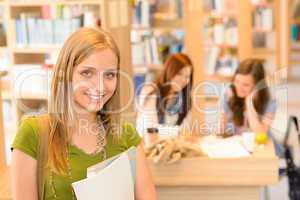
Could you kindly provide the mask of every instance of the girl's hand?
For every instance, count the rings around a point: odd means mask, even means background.
[[[249,110],[253,107],[252,94],[250,94],[245,98],[246,110]]]

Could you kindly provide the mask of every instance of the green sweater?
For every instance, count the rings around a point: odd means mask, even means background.
[[[71,172],[72,180],[70,181],[68,176],[64,176],[53,174],[53,182],[54,187],[51,187],[50,175],[45,177],[45,190],[44,194],[45,196],[45,200],[55,199],[54,196],[55,191],[58,200],[72,200],[71,182],[75,182],[80,180],[86,178],[87,174],[87,168],[91,166],[101,162],[103,159],[100,153],[96,155],[90,155],[81,150],[74,145],[70,145],[69,150],[69,158],[71,166]],[[17,149],[25,153],[35,159],[37,159],[37,148],[39,139],[38,136],[38,122],[36,117],[30,117],[23,120],[22,121],[17,132],[16,136],[12,145],[12,149]],[[116,141],[113,141],[113,136],[109,133],[106,148],[106,152],[107,158],[112,157],[125,151],[132,146],[136,146],[140,143],[141,139],[138,134],[135,128],[132,124],[128,123],[124,123],[122,126],[122,134],[120,139]]]

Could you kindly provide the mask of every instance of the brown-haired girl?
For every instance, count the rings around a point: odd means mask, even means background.
[[[225,93],[224,104],[224,108],[221,119],[221,132],[232,132],[235,134],[240,134],[245,131],[251,131],[257,133],[268,133],[271,124],[275,114],[276,108],[276,102],[271,98],[269,89],[266,83],[265,77],[265,73],[262,60],[256,59],[247,59],[241,62],[234,75],[233,82]]]
[[[193,78],[193,66],[192,62],[188,56],[182,53],[178,53],[170,56],[164,64],[162,72],[154,83],[146,84],[143,88],[140,95],[140,99],[138,107],[138,117],[137,122],[140,132],[145,132],[147,128],[155,127],[159,124],[176,125],[181,125],[185,119],[186,120],[192,105],[191,104],[191,93]]]

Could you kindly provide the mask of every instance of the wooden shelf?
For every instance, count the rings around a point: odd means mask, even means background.
[[[300,53],[300,48],[291,48],[291,52],[294,53]]]
[[[297,19],[292,19],[291,22],[291,24],[300,24],[300,18],[295,18]]]
[[[100,0],[86,0],[82,1],[74,0],[59,0],[55,1],[56,4],[71,5],[98,5],[102,4],[102,1]]]
[[[57,1],[46,0],[40,1],[42,0],[39,0],[35,1],[18,1],[12,2],[14,1],[9,2],[9,5],[15,7],[38,7],[46,5],[99,5],[103,2],[100,0],[87,0],[83,1],[71,0],[55,0]]]
[[[0,78],[6,75],[7,75],[8,71],[4,70],[6,71],[1,71],[0,69]]]
[[[214,10],[206,10],[205,12],[204,10],[204,15],[208,15],[213,17],[216,18],[221,18],[228,17],[233,18],[237,16],[237,13],[232,11],[222,11],[222,12]]]
[[[50,53],[55,51],[59,51],[61,49],[58,47],[45,47],[43,48],[39,47],[33,48],[35,47],[26,47],[22,48],[16,47],[12,49],[12,52],[15,53],[33,54],[43,54]]]
[[[175,29],[179,29],[183,28],[181,26],[177,26],[171,25],[168,27],[161,26],[157,26],[157,23],[156,26],[146,27],[142,27],[137,25],[133,25],[131,29],[131,30],[135,31],[146,32],[157,32],[155,31],[164,32],[169,32]]]
[[[136,74],[146,74],[148,72],[148,68],[146,67],[138,66],[134,66],[133,69],[133,73]]]
[[[48,0],[44,0],[42,1],[39,0],[35,1],[11,1],[8,3],[10,6],[17,7],[37,7],[47,5],[51,5],[53,1]]]
[[[270,48],[254,48],[253,50],[253,54],[257,55],[260,54],[274,54],[276,51],[274,49]]]
[[[293,83],[300,84],[300,77],[295,77],[289,76],[287,81],[289,82],[287,83]]]
[[[144,74],[150,71],[158,71],[162,70],[163,66],[164,65],[158,64],[147,64],[143,65],[135,65],[133,66],[133,70],[135,74]]]
[[[261,2],[263,3],[253,4],[252,3],[252,8],[255,9],[259,7],[270,8],[274,8],[274,4],[272,1],[271,3],[267,2]]]
[[[153,22],[152,26],[155,28],[162,28],[160,27],[171,29],[179,29],[183,28],[183,20],[181,19],[167,18],[155,17],[153,18]]]
[[[26,93],[26,95],[15,96],[16,99],[31,100],[43,100],[47,101],[48,99],[47,94],[43,94],[31,93]]]
[[[275,56],[275,51],[273,49],[263,48],[257,48],[253,50],[253,52],[252,56],[255,58],[266,60],[270,58],[271,56]]]
[[[271,33],[275,32],[275,30],[271,30],[258,28],[254,28],[253,31],[253,32],[260,33]]]
[[[230,82],[233,78],[233,76],[227,76],[216,74],[212,74],[214,75],[206,75],[205,77],[205,81],[210,81],[225,82]]]
[[[300,65],[300,60],[290,60],[290,64],[293,65],[298,65],[296,66]]]
[[[204,45],[206,47],[212,48],[213,47],[226,48],[237,49],[238,47],[238,45],[232,45],[224,43],[225,44],[217,44],[212,41],[208,42],[204,42],[203,46]]]

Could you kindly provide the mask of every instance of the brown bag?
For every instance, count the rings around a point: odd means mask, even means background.
[[[39,200],[43,200],[44,198],[44,191],[45,171],[45,167],[47,160],[47,156],[48,142],[50,126],[49,123],[49,117],[46,113],[45,115],[41,115],[38,117],[39,135],[39,141],[37,157],[37,180],[38,198]]]

